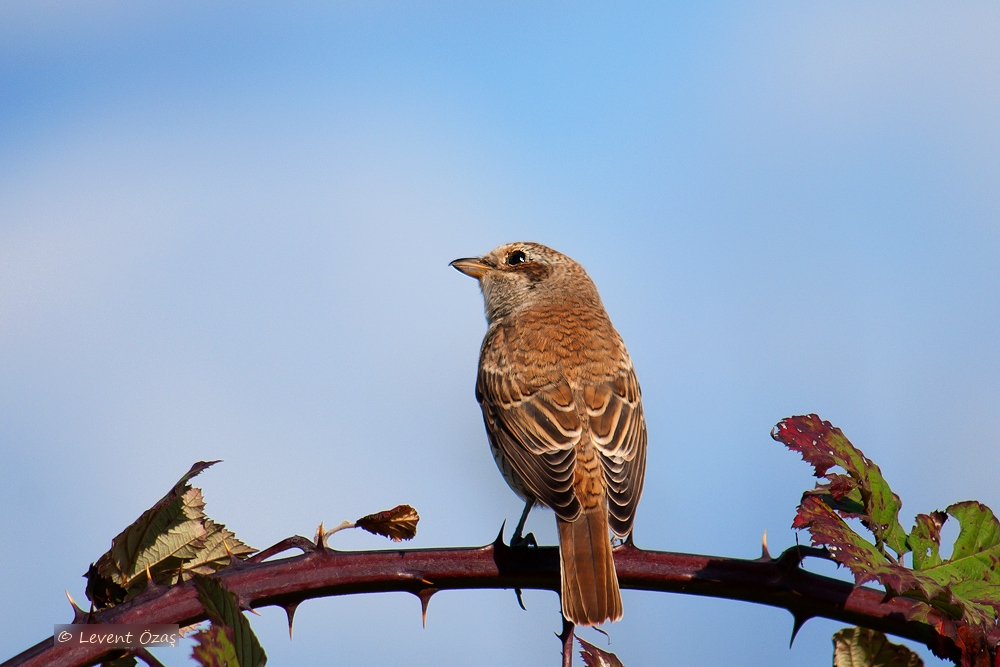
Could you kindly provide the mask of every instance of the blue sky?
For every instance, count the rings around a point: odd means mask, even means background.
[[[650,548],[756,558],[764,529],[774,551],[795,544],[790,522],[810,469],[768,437],[783,416],[813,411],[840,426],[878,464],[904,502],[902,519],[972,497],[999,508],[1000,295],[1000,9],[992,3],[703,3],[699,5],[340,3],[247,6],[235,3],[5,3],[0,8],[0,501],[4,505],[0,658],[32,645],[70,617],[63,590],[83,600],[83,571],[197,459],[226,460],[200,477],[210,514],[257,548],[406,501],[422,513],[416,547],[486,544],[521,508],[493,465],[473,393],[476,358],[485,325],[477,286],[446,263],[518,239],[544,242],[580,260],[594,279],[639,371],[650,436],[646,490],[636,524],[636,542]],[[346,597],[303,604],[290,642],[281,609],[251,619],[275,665],[332,659],[370,664],[554,665],[559,621],[555,594],[526,591],[524,613],[509,591],[438,594],[421,629],[418,600],[405,594]],[[625,620],[610,627],[612,646],[626,664],[829,665],[833,622],[811,620],[788,650],[788,612],[732,602],[625,591]],[[556,541],[552,514],[537,510],[528,525],[544,543]],[[336,548],[384,548],[377,537],[340,533]],[[186,651],[159,651],[169,665],[187,664]]]

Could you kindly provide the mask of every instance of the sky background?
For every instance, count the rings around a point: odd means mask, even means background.
[[[592,275],[638,369],[649,432],[648,477],[634,532],[639,547],[755,558],[765,529],[774,553],[796,542],[789,527],[801,492],[813,485],[809,467],[768,436],[782,417],[814,411],[836,424],[877,463],[903,501],[902,520],[969,498],[1000,508],[1000,355],[1000,7],[995,3],[700,3],[696,5],[577,3],[365,3],[25,2],[0,3],[0,481],[1,660],[38,642],[72,617],[63,590],[85,601],[83,573],[119,533],[198,460],[225,460],[198,478],[210,514],[257,548],[403,502],[422,515],[414,547],[484,545],[521,511],[490,456],[473,388],[484,319],[478,287],[446,264],[516,239],[543,242],[579,260]],[[401,593],[323,599],[302,604],[290,642],[282,609],[266,608],[250,619],[273,664],[557,665],[558,602],[553,592],[525,592],[526,613],[510,591],[463,591],[435,595],[423,630],[418,599]],[[813,619],[788,649],[792,618],[786,611],[728,601],[625,590],[625,620],[610,627],[611,648],[627,664],[828,666],[835,622]],[[335,548],[387,548],[383,539],[351,530],[332,539]],[[543,544],[556,542],[552,513],[536,510],[527,524]],[[186,648],[156,652],[167,665],[189,665]]]

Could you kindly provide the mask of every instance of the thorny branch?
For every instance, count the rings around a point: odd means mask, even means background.
[[[326,596],[397,591],[415,593],[424,607],[436,591],[462,589],[537,589],[557,591],[559,586],[558,550],[554,547],[509,548],[499,536],[493,544],[471,548],[406,549],[354,552],[338,551],[319,546],[303,537],[291,537],[245,561],[236,560],[216,575],[246,608],[276,605],[286,609],[290,624],[296,607],[304,600]],[[908,610],[916,603],[901,596],[884,602],[884,592],[811,573],[798,567],[805,556],[824,557],[825,551],[806,547],[792,547],[775,559],[766,553],[758,560],[749,560],[644,550],[627,543],[613,552],[621,588],[681,593],[747,601],[787,609],[794,615],[796,631],[809,617],[824,617],[863,626],[921,642],[942,656],[958,656],[954,643],[936,630],[937,612],[931,611],[928,623],[906,620]],[[191,581],[171,587],[153,585],[133,600],[89,615],[77,609],[76,622],[134,624],[196,623],[207,618]],[[56,645],[50,637],[4,663],[0,667],[29,666],[79,667],[99,662],[104,653],[99,647]],[[298,556],[266,560],[293,547],[304,551]]]

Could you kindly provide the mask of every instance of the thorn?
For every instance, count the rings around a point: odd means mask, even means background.
[[[630,532],[626,538],[625,537],[624,546],[629,547],[634,547],[634,532]]]
[[[527,611],[522,598],[522,589],[518,588],[515,588],[515,592],[518,604],[522,610]]]
[[[237,607],[239,611],[246,611],[251,613],[257,616],[261,616],[261,614],[253,608],[251,606],[241,595],[234,594],[236,601]]]
[[[222,543],[224,547],[229,558],[229,566],[235,569],[241,564],[243,563],[242,559],[236,556],[231,549],[228,544],[228,539],[224,539]]]
[[[762,552],[761,556],[759,560],[764,561],[769,561],[774,560],[769,551],[767,540],[767,530],[765,529],[763,533],[762,542]]]
[[[90,615],[82,609],[76,602],[67,589],[65,593],[73,609],[74,615],[73,624],[86,623]]]
[[[238,569],[244,565],[245,561],[234,554],[230,552],[230,557],[228,566],[234,569]]]
[[[502,546],[506,546],[503,540],[504,533],[506,520],[504,520],[501,526],[499,533],[497,537],[493,543],[494,549]]]
[[[159,588],[160,587],[153,579],[150,570],[149,566],[147,564],[145,571],[147,579],[144,588],[147,591]],[[183,565],[181,565],[181,568],[178,572],[178,583],[181,579]]]
[[[789,644],[789,648],[791,648],[798,633],[801,628],[812,616],[793,614],[794,618],[794,622]]]
[[[594,626],[591,626],[593,630],[602,634],[606,637],[609,647],[611,644],[611,639],[610,634],[606,631],[598,627]]]
[[[292,639],[293,625],[293,620],[295,612],[300,602],[294,602],[290,603],[283,607],[286,613],[288,624],[289,638]]]
[[[318,549],[326,549],[326,537],[324,527],[324,523],[320,522],[315,534],[314,543]]]
[[[436,593],[439,590],[435,588],[426,588],[419,591],[417,595],[421,602],[422,626],[426,629],[426,618],[428,605],[432,595]]]

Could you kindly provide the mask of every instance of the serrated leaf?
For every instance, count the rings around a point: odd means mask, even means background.
[[[873,581],[881,581],[891,574],[890,562],[883,553],[870,542],[859,535],[846,523],[842,517],[819,497],[806,495],[801,502],[792,525],[795,529],[808,528],[813,546],[826,546],[834,559],[851,570],[857,585]]]
[[[193,638],[196,643],[192,648],[192,658],[202,667],[240,667],[235,648],[232,628],[211,624],[208,628],[194,634]]]
[[[895,521],[900,505],[876,466],[844,438],[840,430],[812,415],[783,420],[772,435],[800,453],[827,482],[804,494],[792,526],[809,530],[812,544],[827,547],[835,560],[849,567],[858,585],[875,580],[886,588],[887,596],[901,595],[922,603],[911,608],[906,619],[932,623],[962,651],[961,666],[976,664],[990,649],[989,633],[995,631],[1000,609],[1000,522],[989,508],[975,501],[956,503],[943,512],[918,515],[912,532],[907,536]],[[942,559],[940,552],[941,527],[950,514],[961,524],[950,559]],[[875,544],[858,534],[843,519],[858,516],[875,537]],[[900,558],[893,558],[883,549],[883,543],[901,555],[912,549],[913,568],[907,568]],[[845,468],[847,476],[828,472],[835,465]],[[897,548],[898,533],[904,535],[906,544]],[[944,615],[930,616],[932,608]]]
[[[909,545],[912,550],[913,566],[917,571],[940,565],[942,560],[939,554],[941,529],[947,518],[947,513],[936,511],[929,514],[918,514],[915,521],[915,525],[908,538]]]
[[[114,539],[110,550],[100,558],[88,573],[87,595],[99,608],[114,605],[137,595],[147,585],[147,570],[156,584],[171,584],[190,577],[192,571],[208,574],[228,565],[230,560],[223,543],[239,558],[255,551],[240,541],[221,524],[216,524],[205,516],[205,504],[201,490],[188,485],[189,480],[218,461],[197,462],[171,489],[166,495]]]
[[[187,473],[173,486],[169,492],[114,539],[110,553],[115,567],[124,575],[134,572],[134,566],[141,554],[152,546],[160,535],[166,533],[187,521],[198,521],[204,517],[204,501],[199,489],[194,489],[187,484],[189,480],[218,461],[195,463]]]
[[[199,575],[193,577],[199,600],[205,608],[207,614],[214,625],[224,626],[232,630],[232,641],[239,664],[243,667],[263,667],[266,663],[266,656],[248,621],[240,611],[235,596],[223,586],[216,578]]]
[[[816,490],[809,493],[828,499],[833,507],[846,515],[858,517],[874,536],[876,547],[881,550],[883,544],[889,546],[899,557],[908,552],[907,534],[897,519],[902,504],[882,475],[880,469],[859,450],[852,445],[839,428],[812,414],[787,418],[778,423],[771,436],[802,455],[803,459],[814,466],[814,476],[828,480],[826,484],[818,484]],[[837,466],[844,469],[848,476],[828,473],[829,469]]]
[[[620,660],[615,654],[601,649],[586,641],[579,637],[575,637],[581,646],[580,655],[583,660],[585,667],[625,667]]]
[[[171,533],[184,532],[183,525],[188,524],[196,528],[198,525],[197,520],[203,516],[203,502],[201,507],[191,502],[201,499],[185,494],[170,498],[168,502],[155,505],[144,513],[113,540],[111,550],[97,562],[102,575],[111,578],[120,584],[127,585],[137,571],[144,571],[146,565],[157,562],[158,559],[150,558],[149,551],[155,548],[161,537]],[[144,565],[137,570],[137,565],[141,560]]]
[[[184,564],[184,579],[188,579],[190,574],[210,574],[230,564],[231,556],[242,557],[248,556],[256,551],[237,538],[233,532],[229,530],[223,525],[206,518],[204,522],[206,533],[203,546],[189,561]]]
[[[178,489],[183,486],[186,485],[189,480],[198,475],[205,470],[222,461],[220,460],[214,460],[210,461],[199,461],[193,464],[189,470],[175,485],[175,489]]]
[[[215,462],[198,462],[171,489],[167,494],[112,540],[112,548],[95,563],[100,574],[126,588],[135,576],[144,572],[147,566],[152,566],[163,559],[150,552],[161,552],[166,548],[166,555],[173,553],[179,544],[185,542],[184,535],[205,534],[199,523],[204,516],[204,502],[199,491],[186,485],[187,481]],[[171,549],[160,538],[178,543]],[[172,533],[172,537],[164,538]]]
[[[907,647],[890,642],[883,633],[865,628],[854,627],[841,630],[833,635],[834,652],[833,667],[923,667],[923,660]]]
[[[956,559],[951,559],[921,570],[913,570],[886,558],[873,544],[856,533],[832,508],[815,496],[805,496],[793,522],[794,529],[808,528],[814,546],[826,546],[835,560],[849,568],[859,585],[876,580],[889,591],[922,602],[941,611],[951,618],[960,619],[975,625],[987,625],[994,623],[1000,607],[1000,545]],[[989,529],[983,527],[982,515],[973,513],[964,507],[957,512],[965,515],[970,524],[968,529],[969,541],[988,533]],[[917,610],[911,620],[926,620],[926,613]]]
[[[403,504],[388,510],[365,516],[355,522],[357,526],[371,533],[389,537],[394,541],[409,540],[415,536],[419,516],[413,507]]]
[[[956,518],[960,524],[960,532],[954,545],[952,560],[957,560],[996,547],[1000,542],[1000,523],[989,508],[977,501],[966,501],[951,505],[946,510],[948,514]]]

